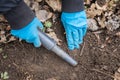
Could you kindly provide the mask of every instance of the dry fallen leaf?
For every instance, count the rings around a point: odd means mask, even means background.
[[[45,0],[48,4],[54,11],[58,11],[61,12],[61,0]]]
[[[120,37],[120,32],[118,32],[117,31],[116,36]]]
[[[120,80],[120,68],[117,68],[119,69],[115,72],[114,76],[114,80]]]
[[[93,18],[98,15],[102,15],[100,14],[104,11],[96,9],[96,7],[94,3],[93,3],[89,9],[87,9],[86,13],[87,11],[87,17],[92,18]]]
[[[0,35],[0,39],[1,37],[0,42],[1,43],[5,43],[7,41],[5,35]]]
[[[105,28],[105,21],[106,19],[104,15],[102,18],[98,17],[97,19],[98,23],[99,24],[101,28]]]
[[[84,0],[85,4],[89,4],[90,6],[90,0]]]
[[[31,9],[37,11],[39,11],[39,7],[40,9],[39,4],[38,2],[33,2],[31,6]]]
[[[0,15],[0,21],[6,21],[3,15]]]
[[[29,7],[31,3],[30,0],[24,0],[25,4],[26,3]]]
[[[104,11],[107,10],[107,2],[104,0],[97,0],[95,3],[97,9],[104,10]]]
[[[37,15],[38,19],[40,19],[41,22],[44,22],[52,17],[53,14],[52,13],[45,10],[40,10],[36,12],[36,17]]]

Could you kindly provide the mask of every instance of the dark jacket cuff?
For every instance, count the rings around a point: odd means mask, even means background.
[[[8,22],[10,25],[12,29],[20,29],[24,27],[28,24],[34,19],[35,15],[33,11],[31,10],[30,9],[25,3],[26,2],[22,1],[18,4],[19,5],[13,8],[5,14],[4,13],[5,18],[9,21]]]
[[[74,12],[83,11],[84,9],[84,0],[62,0],[62,11],[65,12]]]

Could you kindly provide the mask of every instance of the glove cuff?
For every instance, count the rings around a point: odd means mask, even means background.
[[[22,1],[17,5],[19,6],[15,7],[9,11],[5,14],[4,13],[5,18],[9,21],[8,22],[11,26],[11,28],[15,30],[16,29],[20,29],[27,25],[34,19],[35,15],[31,9],[30,11],[30,8],[26,5],[24,1]]]

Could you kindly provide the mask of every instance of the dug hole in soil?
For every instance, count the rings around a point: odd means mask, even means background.
[[[84,37],[84,41],[79,50],[69,51],[66,44],[66,41],[63,27],[62,27],[60,22],[58,21],[56,25],[53,26],[54,30],[57,35],[58,38],[62,40],[60,47],[64,50],[73,58],[77,61],[78,61],[78,65],[75,67],[74,67],[70,65],[53,53],[54,52],[49,51],[42,46],[39,48],[34,48],[34,46],[23,41],[16,41],[5,44],[0,45],[3,50],[2,51],[0,54],[0,73],[3,72],[7,71],[9,76],[9,79],[7,80],[114,80],[114,77],[113,77],[120,65],[120,39],[119,37],[114,35],[114,33],[118,32],[120,29],[116,29],[118,30],[112,32],[112,34],[108,34],[106,30],[105,30],[100,34],[99,35],[100,39],[97,39],[96,35],[92,32],[88,31],[87,32],[86,36]],[[4,59],[4,55],[7,55],[6,59],[5,57]],[[109,37],[109,39],[106,39],[106,37]]]

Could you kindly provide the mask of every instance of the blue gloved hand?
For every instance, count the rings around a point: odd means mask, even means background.
[[[66,32],[66,36],[68,47],[70,50],[73,50],[76,49],[74,48],[79,49],[79,43],[80,45],[83,41],[83,37],[85,36],[87,28],[87,20],[85,11],[79,11],[81,12],[68,13],[62,12],[61,19],[62,22],[65,30]]]
[[[35,17],[32,22],[31,21],[28,25],[21,29],[17,30],[11,30],[11,34],[23,40],[25,40],[29,43],[33,43],[35,47],[40,47],[41,45],[41,43],[38,35],[38,31],[37,27],[40,27],[40,29],[43,29],[43,25],[42,24],[38,19],[38,18]]]

